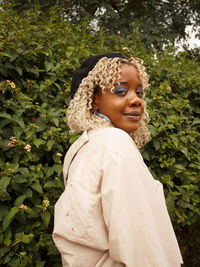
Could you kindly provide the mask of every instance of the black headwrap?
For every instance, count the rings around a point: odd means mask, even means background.
[[[88,73],[93,69],[100,59],[104,57],[111,58],[120,57],[118,58],[126,59],[122,54],[118,53],[104,53],[104,54],[92,56],[88,57],[81,65],[80,68],[77,69],[73,76],[71,84],[71,97],[73,98],[78,88],[81,83],[83,78],[87,77]]]

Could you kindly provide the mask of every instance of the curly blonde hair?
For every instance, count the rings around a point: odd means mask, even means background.
[[[115,89],[116,83],[120,79],[121,71],[121,64],[130,64],[137,68],[144,92],[149,87],[148,81],[149,77],[145,70],[142,59],[134,58],[124,59],[117,57],[112,58],[102,57],[95,66],[82,81],[78,88],[77,92],[75,93],[74,97],[71,101],[67,111],[67,119],[68,125],[70,129],[70,134],[80,133],[86,130],[90,130],[107,127],[110,127],[110,124],[103,118],[97,116],[93,110],[93,106],[94,92],[95,88],[100,88],[104,93],[106,89],[110,88],[111,92]],[[150,134],[147,127],[149,121],[149,117],[146,108],[146,104],[143,99],[145,108],[138,128],[136,131],[129,133],[135,142],[138,148],[142,147],[151,139]]]

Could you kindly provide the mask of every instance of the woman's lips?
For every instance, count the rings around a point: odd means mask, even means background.
[[[134,112],[124,113],[124,116],[132,120],[140,120],[141,116],[141,112],[135,111]]]

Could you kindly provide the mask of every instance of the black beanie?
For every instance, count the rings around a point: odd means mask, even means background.
[[[88,57],[81,65],[80,68],[77,69],[73,76],[71,84],[71,97],[73,98],[78,88],[81,83],[83,78],[87,77],[88,73],[93,69],[100,59],[104,57],[111,58],[120,57],[118,58],[126,59],[122,54],[118,53],[104,53],[104,54],[92,56]]]

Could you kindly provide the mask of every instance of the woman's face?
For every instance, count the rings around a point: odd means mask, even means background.
[[[138,129],[140,120],[142,115],[144,111],[143,92],[141,81],[140,82],[138,71],[134,66],[124,63],[121,67],[121,78],[119,81],[119,86],[118,84],[112,93],[109,88],[103,93],[100,89],[95,96],[93,108],[97,111],[107,116],[111,121],[114,127],[119,128],[129,133],[134,131]]]

